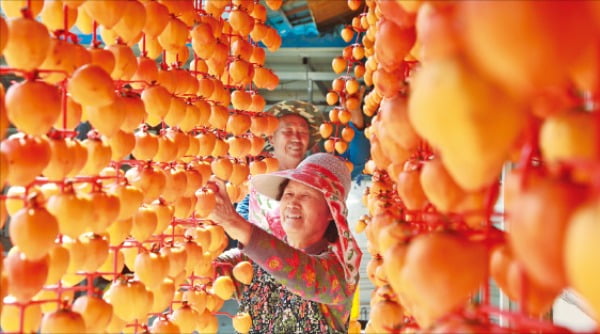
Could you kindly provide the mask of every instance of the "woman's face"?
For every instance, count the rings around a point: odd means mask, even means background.
[[[286,234],[291,245],[297,248],[305,248],[321,240],[323,237],[332,218],[329,208],[321,192],[315,189],[296,181],[291,180],[285,188],[280,201],[280,210],[282,227]]]
[[[303,159],[308,149],[310,133],[308,123],[304,118],[298,115],[289,114],[279,118],[279,124],[277,129],[270,140],[273,147],[273,156],[279,160],[280,169],[291,169],[296,167]]]

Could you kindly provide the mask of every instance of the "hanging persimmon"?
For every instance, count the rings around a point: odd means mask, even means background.
[[[154,134],[150,132],[142,130],[143,131],[138,131],[134,134],[135,138],[135,145],[132,151],[133,156],[138,160],[152,160],[158,151],[158,137]]]
[[[117,134],[119,131],[126,118],[126,114],[124,108],[124,103],[123,101],[125,98],[121,96],[117,96],[111,104],[101,107],[94,107],[84,106],[83,109],[88,121],[99,133],[109,138],[110,138]]]
[[[49,253],[49,269],[45,285],[51,285],[59,283],[62,276],[66,273],[69,263],[69,259],[70,257],[69,252],[63,245],[57,244],[50,249]]]
[[[39,205],[38,200],[36,201],[34,193],[33,197],[28,199],[25,207],[11,216],[11,223],[9,226],[9,235],[13,245],[19,247],[20,251],[30,260],[35,261],[46,256],[50,250],[59,232],[59,228],[57,220],[45,207]]]
[[[234,185],[238,186],[240,185],[247,180],[250,173],[250,170],[247,164],[243,162],[239,161],[233,163],[232,174],[230,175],[229,182],[230,182]]]
[[[179,327],[180,331],[184,333],[193,332],[197,326],[197,322],[198,312],[188,304],[189,303],[184,302],[181,307],[174,310],[171,316],[171,321]]]
[[[203,59],[207,59],[211,57],[212,52],[215,48],[217,44],[212,27],[206,23],[200,23],[193,28],[190,32],[192,43],[192,48],[197,56]]]
[[[564,254],[565,268],[570,284],[589,304],[597,315],[600,310],[600,295],[597,290],[596,279],[598,275],[594,272],[592,264],[598,260],[598,244],[594,242],[595,238],[599,235],[599,230],[597,226],[598,217],[600,210],[597,198],[592,197],[591,199],[580,205],[576,209],[569,219],[569,225],[565,234]]]
[[[141,190],[125,181],[124,183],[115,183],[108,187],[107,193],[115,196],[119,199],[120,205],[119,215],[117,216],[117,220],[123,220],[132,217],[135,213],[143,201],[143,194]]]
[[[10,18],[21,17],[23,8],[28,8],[31,12],[32,17],[37,17],[42,10],[45,2],[39,1],[39,2],[33,0],[29,6],[27,0],[16,0],[14,1],[3,1],[0,5],[6,17]]]
[[[272,10],[275,11],[279,10],[283,3],[283,1],[281,0],[266,0],[265,2],[267,6],[268,7]]]
[[[227,120],[226,127],[226,131],[236,136],[241,135],[249,130],[251,126],[251,119],[248,115],[241,113],[233,112],[235,113],[230,114]]]
[[[249,137],[250,139],[251,145],[250,150],[248,153],[249,155],[256,156],[262,153],[263,150],[266,142],[266,138],[259,136],[253,135]]]
[[[402,329],[404,314],[404,309],[399,303],[388,300],[383,300],[373,304],[371,310],[375,313],[371,313],[370,322],[375,332]]]
[[[268,130],[269,124],[269,118],[261,114],[255,114],[251,116],[251,120],[250,131],[256,136],[258,136],[266,134]]]
[[[236,280],[237,280],[242,283],[247,285],[251,283],[253,276],[253,269],[252,264],[248,261],[242,261],[238,263],[233,267],[232,273]]]
[[[242,9],[235,9],[230,12],[230,15],[228,21],[231,25],[232,29],[237,32],[243,37],[248,36],[252,30],[254,26],[254,21],[253,17],[248,14],[248,12]]]
[[[232,172],[233,167],[230,159],[226,157],[218,157],[211,162],[211,169],[214,175],[223,180],[228,180]]]
[[[169,92],[165,87],[158,85],[155,85],[148,87],[142,91],[141,97],[143,101],[148,117],[154,116],[154,121],[150,123],[147,119],[147,122],[152,126],[158,125],[158,124],[165,116],[168,112],[170,107],[171,100],[171,96]]]
[[[135,136],[132,132],[127,132],[120,130],[109,140],[109,144],[111,148],[111,160],[115,161],[119,161],[124,159],[131,153],[135,146],[136,142]]]
[[[274,172],[279,170],[279,162],[276,158],[272,157],[268,157],[262,160],[266,163],[266,171],[267,173]]]
[[[397,188],[399,196],[402,198],[403,202],[409,210],[422,210],[428,202],[425,194],[421,185],[421,170],[418,162],[409,160],[404,164],[403,172],[402,170],[397,177]]]
[[[414,26],[410,27],[400,26],[394,22],[388,19],[384,19],[378,23],[377,36],[375,40],[375,51],[377,59],[383,68],[388,71],[393,71],[399,68],[405,55],[409,52],[416,40],[416,34]]]
[[[181,331],[179,327],[170,319],[165,316],[159,316],[154,319],[149,329],[151,334],[152,333],[180,333]]]
[[[549,288],[560,290],[568,284],[565,268],[564,255],[565,246],[564,241],[570,218],[577,207],[586,200],[587,190],[583,185],[566,180],[536,176],[529,183],[527,187],[521,187],[511,200],[506,208],[510,244],[515,256],[532,279]],[[541,238],[539,232],[543,228],[545,237]],[[546,246],[552,243],[552,247]]]
[[[114,314],[125,321],[130,322],[136,319],[144,319],[150,310],[152,305],[152,293],[146,289],[145,285],[141,282],[136,280],[127,279],[125,280],[117,280],[112,283],[105,297],[113,307]]]
[[[48,141],[45,137],[37,137],[25,135],[22,133],[17,133],[4,140],[0,144],[0,150],[4,152],[8,162],[8,174],[5,176],[8,183],[12,185],[26,185],[35,179],[35,177],[40,175],[50,160],[51,156],[51,150]]]
[[[49,32],[45,25],[33,19],[20,17],[7,20],[8,31],[5,46],[3,51],[3,55],[9,67],[30,71],[39,67],[44,61],[50,46],[50,37]],[[2,5],[9,3],[13,4],[17,1],[3,1]]]
[[[282,39],[277,30],[271,27],[267,27],[265,36],[264,37],[262,41],[270,52],[274,52],[278,50],[280,47],[282,43]]]
[[[229,113],[227,108],[217,104],[213,104],[211,107],[211,111],[210,116],[208,121],[213,128],[224,130],[226,129],[227,121],[229,117]]]
[[[48,73],[41,73],[40,78],[46,82],[53,84],[57,84],[65,79],[75,71],[79,67],[90,62],[91,58],[91,54],[86,49],[82,47],[57,38],[51,38],[48,54],[44,61],[40,66],[40,69],[44,70],[55,71]]]
[[[114,80],[130,80],[135,73],[137,69],[138,64],[137,59],[132,49],[128,46],[124,44],[113,44],[106,47],[115,57],[115,65],[110,75]]]
[[[0,151],[0,188],[4,188],[6,184],[6,175],[7,177],[9,171],[8,168],[8,159],[6,154],[2,151]],[[2,223],[0,223],[1,227]]]
[[[165,278],[158,286],[151,290],[153,297],[151,312],[156,313],[162,312],[170,305],[174,298],[175,292],[175,288],[173,280],[170,278]]]
[[[40,21],[45,24],[47,28],[53,31],[63,29],[69,30],[74,24],[76,20],[78,12],[76,8],[71,7],[67,6],[65,10],[62,1],[49,1],[44,3],[43,9],[40,13]]]
[[[412,314],[417,316],[417,322],[422,326],[428,326],[441,317],[466,302],[471,294],[477,290],[486,279],[489,255],[486,245],[482,242],[472,241],[463,236],[446,232],[436,232],[415,237],[408,247],[404,263],[402,267],[400,277],[404,284],[397,292],[404,295],[409,302],[413,303],[414,307]],[[446,287],[446,281],[454,277],[454,288],[449,291]],[[444,295],[442,299],[434,298]],[[447,277],[441,281],[440,277]]]
[[[47,333],[83,333],[86,329],[84,319],[81,314],[70,309],[66,308],[61,308],[61,309],[44,314],[40,327],[40,331]]]
[[[94,209],[92,212],[92,218],[87,225],[87,230],[99,234],[104,233],[109,226],[116,221],[119,216],[120,206],[120,201],[118,197],[110,193],[105,192],[103,189],[99,188],[93,190],[89,196],[90,201],[93,203]]]
[[[198,155],[201,156],[210,156],[213,151],[216,144],[216,142],[217,138],[215,134],[211,132],[207,132],[203,133],[200,133],[195,137],[199,140],[200,144]]]
[[[93,48],[88,49],[90,53],[91,57],[91,64],[99,66],[105,71],[110,74],[114,70],[116,60],[114,54],[110,50],[101,48],[97,48],[93,47]]]
[[[187,165],[185,168],[185,173],[187,181],[187,185],[183,195],[187,197],[194,195],[195,191],[204,185],[205,181],[203,178],[202,174],[191,166]]]
[[[152,38],[158,36],[164,29],[168,23],[170,17],[168,8],[163,4],[157,1],[148,1],[141,3],[145,6],[146,18],[145,23],[142,31],[146,34],[147,38]]]
[[[139,36],[146,24],[147,17],[146,8],[140,1],[126,1],[121,8],[122,16],[112,29],[120,36],[124,43],[129,44],[135,40]]]
[[[187,188],[187,178],[184,171],[180,168],[170,168],[163,173],[166,175],[166,183],[165,188],[161,195],[164,200],[169,203],[175,202],[177,200],[182,197]]]
[[[165,123],[171,126],[176,126],[182,121],[185,116],[186,108],[186,104],[184,99],[174,96],[172,96],[170,104],[169,109],[164,118]]]
[[[176,277],[180,272],[184,271],[187,261],[187,254],[186,250],[182,245],[178,244],[174,244],[160,249],[160,254],[168,259],[168,276],[172,277]]]
[[[254,26],[251,32],[250,31],[250,36],[252,40],[257,42],[259,41],[263,41],[263,40],[267,34],[268,28],[268,26],[261,22],[255,22]]]
[[[134,268],[136,277],[149,289],[152,290],[156,289],[163,281],[167,276],[169,269],[169,258],[161,253],[143,250],[136,256]]]
[[[263,96],[257,93],[252,93],[251,96],[252,100],[251,105],[247,109],[256,113],[263,112],[264,109],[266,105],[266,101]]]
[[[73,302],[72,310],[78,313],[83,317],[86,327],[86,331],[91,332],[99,332],[104,331],[109,324],[113,309],[112,305],[100,298],[92,295],[82,295]]]
[[[75,161],[72,168],[69,173],[68,176],[78,175],[81,170],[85,165],[87,161],[88,156],[88,152],[87,147],[82,144],[82,142],[77,139],[71,139],[67,141],[67,146],[71,152],[73,156]]]
[[[67,96],[66,107],[66,112],[60,112],[58,119],[55,122],[53,126],[57,129],[61,129],[72,130],[81,123],[82,111],[81,105],[77,103],[69,96]]]
[[[166,135],[164,133],[158,136],[158,150],[156,154],[153,159],[158,162],[169,162],[174,160],[177,158],[178,148],[172,137]]]
[[[86,247],[85,247],[78,237],[74,239],[65,236],[63,239],[63,245],[69,252],[69,262],[66,273],[62,277],[60,282],[64,285],[71,286],[76,284],[82,281],[85,277],[81,275],[77,275],[76,273],[81,270],[85,265],[88,256]]]
[[[95,2],[85,1],[79,8],[83,9],[92,19],[96,21],[101,25],[109,29],[113,28],[121,18],[123,15],[123,3],[115,1],[116,2]]]
[[[3,301],[2,313],[0,315],[0,325],[4,332],[18,332],[29,333],[38,332],[43,314],[39,303],[32,303],[23,308],[16,304],[17,300],[12,296],[7,296]]]
[[[182,297],[183,301],[188,303],[192,308],[200,314],[204,312],[206,305],[207,297],[207,293],[201,289],[191,288],[183,293]]]
[[[132,217],[123,219],[119,219],[109,226],[106,231],[108,233],[110,246],[117,246],[121,244],[129,235],[132,227]],[[137,207],[136,210],[137,213]]]
[[[195,194],[197,199],[195,207],[196,214],[200,217],[204,218],[207,217],[214,208],[216,204],[215,194],[214,194],[213,190],[204,187],[197,190]]]
[[[62,138],[51,138],[48,140],[51,152],[51,157],[49,162],[44,169],[42,174],[51,180],[63,180],[73,168],[75,164],[75,158],[74,151],[68,146],[72,145],[72,141],[68,141]]]
[[[568,67],[564,64],[573,64],[576,58],[580,56],[588,46],[597,42],[592,32],[596,29],[597,17],[593,16],[594,11],[587,2],[548,2],[536,3],[515,1],[500,3],[457,3],[457,21],[462,21],[461,38],[464,42],[465,54],[488,76],[498,82],[506,89],[520,97],[545,86],[558,86],[566,83]],[[505,37],[518,34],[520,38],[514,39]],[[536,54],[545,54],[541,59]],[[530,53],[533,48],[536,53]]]
[[[75,102],[88,107],[101,107],[109,105],[114,102],[116,95],[114,91],[114,84],[110,74],[106,72],[103,68],[97,65],[88,64],[77,69],[70,78],[67,85],[68,91]]]
[[[46,206],[48,210],[57,220],[60,233],[75,239],[84,232],[86,228],[86,224],[82,224],[82,222],[87,222],[91,220],[93,216],[94,205],[88,197],[82,196],[75,193],[72,184],[66,184],[62,192],[58,194],[49,197]]]
[[[80,171],[82,175],[95,175],[99,173],[103,168],[109,164],[111,158],[112,152],[111,147],[109,146],[107,141],[101,138],[96,138],[92,137],[84,140],[81,144],[88,150],[87,159],[84,166]]]
[[[86,0],[62,0],[63,4],[70,8],[79,8],[79,6],[83,4]]]
[[[28,259],[23,252],[20,251],[18,247],[12,247],[4,261],[4,272],[8,280],[8,293],[15,298],[18,302],[25,303],[30,301],[42,288],[47,278],[49,269],[49,258],[48,254],[36,260]]]
[[[176,50],[185,44],[189,34],[188,28],[184,22],[179,19],[175,17],[171,17],[162,32],[158,35],[157,39],[163,49],[168,50]]]
[[[61,90],[56,86],[40,81],[25,80],[25,81],[12,85],[8,89],[5,96],[6,113],[10,121],[20,130],[31,135],[42,135],[48,132],[59,117],[61,112]],[[31,111],[36,111],[36,117],[31,117]]]
[[[231,298],[234,292],[235,288],[234,284],[230,276],[223,275],[218,277],[213,281],[212,290],[218,297],[224,300],[227,300]]]
[[[131,236],[140,241],[144,241],[151,237],[153,232],[155,231],[158,223],[158,218],[156,212],[150,208],[146,206],[141,206],[133,217],[133,222],[131,232]]]
[[[159,197],[163,190],[166,182],[166,178],[164,174],[161,170],[155,168],[150,165],[143,166],[139,166],[131,168],[127,171],[125,175],[130,184],[140,189],[144,195],[144,203],[150,203]]]
[[[142,99],[138,96],[124,96],[120,99],[120,103],[122,110],[122,112],[125,116],[120,128],[123,131],[130,133],[132,132],[142,124],[147,115],[146,112],[144,103]]]
[[[449,174],[442,163],[439,158],[438,158],[424,162],[421,172],[420,181],[424,192],[431,203],[435,205],[437,209],[443,212],[451,211],[461,200],[465,195],[464,191],[460,188]]]

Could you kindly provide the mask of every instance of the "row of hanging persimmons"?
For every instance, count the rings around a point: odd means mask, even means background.
[[[219,326],[216,314],[237,285],[250,283],[252,271],[248,261],[229,269],[214,261],[228,243],[223,230],[205,219],[214,205],[214,194],[204,186],[212,174],[228,181],[227,190],[235,201],[245,197],[247,175],[277,170],[277,160],[260,156],[266,137],[277,127],[277,119],[262,112],[266,102],[256,88],[275,89],[279,80],[265,65],[265,49],[258,46],[261,41],[271,52],[278,49],[282,41],[276,30],[266,25],[266,7],[255,1],[149,1],[20,0],[0,2],[6,18],[0,17],[0,51],[7,64],[1,71],[23,77],[0,91],[0,185],[6,191],[0,197],[0,227],[8,221],[12,246],[0,267],[1,327],[4,332],[193,332],[216,332]],[[247,312],[231,316],[235,330],[247,333],[252,323]],[[73,27],[94,37],[90,46],[80,44]],[[111,282],[105,292],[90,283],[100,276]],[[265,2],[276,11],[282,0]],[[92,129],[87,134],[81,124],[88,122]],[[131,274],[121,275],[125,265]],[[79,284],[87,278],[88,286]]]

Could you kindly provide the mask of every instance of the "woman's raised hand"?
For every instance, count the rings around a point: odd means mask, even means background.
[[[213,175],[206,186],[215,193],[215,206],[214,208],[207,218],[211,220],[216,224],[222,226],[230,237],[237,240],[243,244],[247,243],[250,237],[252,225],[237,213],[226,190],[225,182]]]
[[[226,185],[224,181],[220,179],[215,176],[211,176],[210,180],[207,182],[206,187],[214,192],[215,196],[215,201],[216,203],[214,208],[208,217],[208,218],[212,220],[217,224],[221,224],[225,222],[230,216],[236,213],[230,198],[226,190]]]

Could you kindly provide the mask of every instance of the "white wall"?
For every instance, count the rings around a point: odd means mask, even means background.
[[[566,290],[555,302],[553,308],[553,320],[555,324],[568,328],[575,332],[591,332],[597,328],[594,321],[589,314],[591,314],[587,309],[584,301],[572,290]]]

